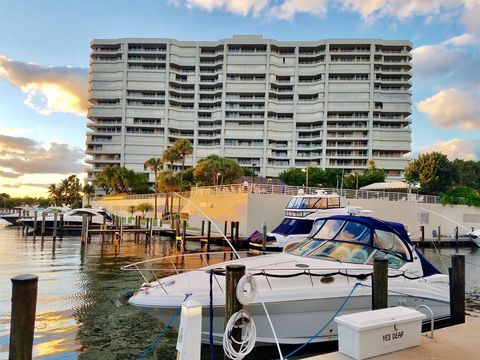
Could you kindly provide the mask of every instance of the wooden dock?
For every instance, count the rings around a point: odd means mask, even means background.
[[[381,360],[403,360],[420,359],[449,360],[480,359],[478,347],[478,335],[480,332],[480,318],[478,314],[467,317],[465,324],[462,324],[435,330],[433,340],[426,336],[429,332],[422,335],[421,345],[416,347],[409,348],[404,350],[375,357],[370,359]],[[335,352],[307,358],[303,360],[351,360],[352,358],[339,352]]]

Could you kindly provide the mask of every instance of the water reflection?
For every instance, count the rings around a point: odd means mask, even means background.
[[[13,227],[0,227],[0,286],[2,290],[0,294],[0,358],[8,358],[8,350],[11,287],[10,278],[20,273],[33,273],[39,275],[39,288],[34,349],[34,357],[44,359],[136,359],[162,329],[164,324],[130,306],[121,306],[118,301],[119,295],[137,289],[142,281],[138,273],[121,271],[120,267],[130,263],[163,256],[180,254],[175,244],[165,240],[157,240],[147,244],[142,239],[135,243],[132,239],[119,243],[108,236],[102,240],[101,236],[93,238],[90,244],[82,246],[79,237],[66,237],[52,241],[51,237],[33,239],[21,234],[21,230]],[[176,332],[169,330],[155,347],[148,359],[175,359]],[[206,254],[202,257],[178,257],[173,260],[174,266],[180,268],[196,268],[205,262],[218,262],[232,259],[230,254]],[[467,288],[480,286],[480,278],[476,277],[479,268],[472,264],[480,264],[480,253],[477,249],[459,248],[459,253],[466,254],[467,266]],[[277,358],[275,349],[262,350],[250,358]],[[428,248],[425,253],[441,270],[442,264],[434,250]],[[449,257],[456,249],[441,249],[445,265],[449,266]],[[201,354],[204,359],[209,359],[208,347],[204,347]],[[200,244],[189,244],[189,251],[200,250]],[[216,358],[223,359],[221,348],[216,348]],[[172,268],[170,261],[158,265]],[[321,351],[317,346],[312,352]],[[212,250],[223,248],[212,246]]]

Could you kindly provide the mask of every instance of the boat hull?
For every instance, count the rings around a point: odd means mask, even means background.
[[[345,298],[325,298],[321,299],[312,299],[278,302],[269,302],[266,306],[280,344],[302,344],[308,340],[330,321],[323,332],[311,342],[322,342],[336,340],[338,332],[337,325],[332,319],[337,315],[336,313]],[[419,305],[427,305],[432,309],[435,318],[443,318],[449,315],[449,303],[432,299],[416,299],[400,295],[389,296],[388,306],[392,307],[401,305],[415,307]],[[257,346],[276,344],[263,307],[260,302],[244,307],[253,317],[257,331]],[[340,314],[354,313],[371,310],[371,295],[360,295],[350,297]],[[213,312],[213,335],[214,343],[220,345],[223,339],[225,307],[221,306],[215,306]],[[169,321],[177,312],[179,308],[167,307],[163,308],[145,307],[138,306],[145,312],[164,322]],[[209,343],[209,324],[210,310],[208,306],[204,306],[202,310],[202,343]],[[173,324],[174,329],[178,330],[179,323],[178,318]]]

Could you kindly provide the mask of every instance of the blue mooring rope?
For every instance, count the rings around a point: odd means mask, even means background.
[[[181,310],[181,307],[177,309],[176,313],[172,316],[168,322],[164,327],[161,332],[155,339],[144,351],[137,359],[138,360],[143,360],[153,348],[156,344],[161,338],[164,334],[168,328],[173,322],[180,314]],[[186,294],[184,299],[183,302],[188,299],[188,297],[192,294]]]
[[[211,270],[210,273],[210,278],[209,282],[210,288],[209,298],[210,296],[209,313],[210,311],[209,318],[209,323],[210,327],[209,332],[209,336],[210,356],[210,360],[214,360],[215,356],[214,352],[213,331],[213,270]]]
[[[348,295],[330,320],[316,333],[312,336],[303,344],[285,356],[284,359],[286,360],[291,356],[298,352],[299,351],[307,345],[314,339],[320,335],[329,325],[334,319],[343,309],[353,294],[356,288],[363,284],[357,282]]]

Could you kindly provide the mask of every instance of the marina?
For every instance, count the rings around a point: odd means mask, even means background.
[[[39,294],[33,356],[48,359],[64,359],[75,358],[94,359],[99,358],[112,359],[137,357],[162,329],[165,323],[143,313],[125,302],[120,295],[134,291],[140,284],[138,274],[119,269],[134,262],[167,256],[185,256],[173,238],[156,236],[152,242],[135,242],[135,235],[126,233],[124,242],[107,241],[101,242],[101,234],[92,234],[92,242],[82,247],[80,237],[67,237],[55,241],[50,237],[42,239],[23,235],[20,227],[3,226],[0,230],[1,241],[12,251],[4,255],[7,260],[0,269],[1,287],[10,287],[9,278],[18,273],[14,270],[17,266],[24,272],[39,274]],[[475,291],[480,285],[475,273],[480,265],[480,256],[475,248],[461,248],[457,250],[443,247],[439,249],[441,256],[433,249],[425,249],[425,255],[443,272],[449,265],[449,254],[466,254],[466,275],[467,291]],[[170,328],[155,346],[149,358],[173,359],[175,355],[176,332]],[[5,292],[1,300],[2,326],[0,354],[8,352],[9,297]],[[278,357],[275,347],[256,347],[247,359]],[[322,346],[317,344],[308,347],[297,355],[301,358],[336,349],[329,344]],[[188,252],[194,253],[207,251],[199,242],[187,241]],[[212,244],[211,251],[229,255],[226,260],[235,258],[231,252],[225,253],[226,248]],[[223,359],[222,347],[215,346],[215,359]],[[202,349],[202,359],[209,359],[209,349],[204,345]],[[293,350],[292,344],[281,349]],[[199,262],[190,266],[202,266]],[[135,336],[130,332],[135,328]],[[17,265],[12,268],[13,260]]]

